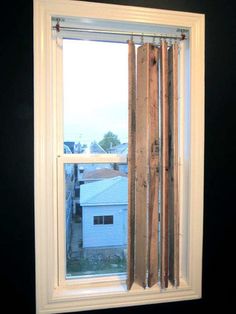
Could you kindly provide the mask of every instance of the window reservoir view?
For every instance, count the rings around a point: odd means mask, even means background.
[[[63,40],[63,69],[64,91],[64,154],[76,154],[77,158],[83,157],[83,162],[69,163],[64,163],[65,187],[66,245],[66,277],[84,276],[126,273],[127,243],[128,178],[128,166],[127,162],[128,148],[128,84],[127,45],[115,43],[75,40]],[[112,160],[112,156],[116,156],[116,161]],[[95,156],[91,162],[91,156]]]

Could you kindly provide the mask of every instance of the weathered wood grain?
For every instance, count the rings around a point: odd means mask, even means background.
[[[134,252],[135,230],[135,154],[136,132],[136,73],[136,63],[135,46],[133,41],[128,41],[128,126],[129,124],[128,131],[128,236],[127,259],[127,288],[130,289],[134,281]]]
[[[148,45],[146,44],[138,48],[137,59],[137,91],[136,124],[136,194],[135,198],[136,208],[136,223],[135,242],[136,246],[135,251],[135,282],[145,288],[146,286],[147,258],[148,239],[147,238],[147,218],[148,200],[147,196],[148,186],[148,167],[149,163],[148,158],[148,114],[147,116],[148,100],[147,86],[148,78],[148,61],[147,57]]]
[[[179,286],[179,213],[178,190],[178,47],[177,42],[170,47],[168,52],[169,84],[169,149],[170,147],[169,156],[169,198],[168,202],[169,210],[169,277],[170,282],[175,286]]]
[[[168,228],[168,184],[169,168],[168,170],[169,162],[169,121],[168,98],[168,60],[167,43],[164,41],[162,41],[160,49],[161,53],[160,67],[161,73],[161,265],[160,269],[161,275],[160,281],[162,289],[168,287]]]
[[[159,189],[158,185],[159,181],[158,165],[159,145],[159,132],[158,109],[158,48],[148,44],[148,53],[147,57],[149,66],[148,71],[147,94],[148,92],[148,114],[149,124],[149,139],[148,143],[149,147],[149,193],[148,197],[149,201],[148,216],[148,286],[150,287],[158,283],[158,278],[158,201]]]

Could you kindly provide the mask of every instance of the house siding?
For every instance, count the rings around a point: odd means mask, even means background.
[[[106,205],[104,206],[83,206],[83,248],[96,247],[121,246],[127,245],[127,205]],[[104,216],[106,215],[113,215],[113,224],[109,225],[93,225],[94,216]]]

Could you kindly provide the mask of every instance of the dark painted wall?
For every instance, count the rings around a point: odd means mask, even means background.
[[[200,312],[208,306],[213,307],[223,305],[225,309],[233,303],[232,281],[235,261],[233,257],[235,245],[235,211],[236,207],[234,202],[235,190],[233,185],[235,169],[234,163],[235,155],[234,127],[236,126],[233,112],[233,108],[236,104],[234,95],[235,91],[236,53],[236,16],[233,7],[234,1],[190,0],[153,0],[143,1],[116,0],[104,2],[197,12],[206,14],[206,91],[205,182],[204,247],[203,270],[203,300],[121,309],[104,310],[103,313],[138,313],[144,310],[162,313],[187,313]],[[35,313],[34,246],[33,141],[33,5],[31,0],[18,1],[14,0],[5,3],[1,14],[0,67],[1,82],[0,89],[0,130],[1,146],[0,150],[1,164],[1,181],[0,185],[1,197],[0,209],[1,233],[1,258],[0,283],[4,294],[1,303],[6,303],[10,294],[13,301],[9,302],[11,309],[15,306],[24,313]],[[6,310],[11,313],[15,310]]]

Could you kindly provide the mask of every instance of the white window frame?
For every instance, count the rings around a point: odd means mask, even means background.
[[[35,118],[34,122],[35,138],[35,230],[36,262],[36,301],[37,313],[58,313],[148,304],[201,298],[202,254],[203,222],[203,181],[204,159],[204,14],[199,14],[135,7],[66,0],[34,0],[34,88]],[[65,279],[65,264],[59,262],[65,257],[65,241],[63,208],[64,198],[63,184],[57,184],[63,181],[63,171],[64,163],[109,162],[126,162],[125,158],[110,154],[105,161],[103,157],[95,156],[88,157],[71,155],[63,155],[62,137],[62,119],[62,115],[58,108],[62,103],[62,77],[60,40],[52,42],[51,21],[52,16],[63,16],[91,18],[117,21],[179,26],[190,30],[190,61],[189,76],[183,67],[181,71],[181,79],[189,82],[189,87],[184,86],[180,87],[180,123],[181,127],[180,142],[180,158],[179,162],[180,176],[180,206],[184,217],[181,221],[181,229],[187,236],[181,243],[181,266],[182,276],[179,288],[170,287],[162,291],[158,286],[144,289],[134,284],[129,292],[126,287],[125,276],[107,276],[69,280]],[[186,57],[181,53],[182,61]],[[57,199],[60,194],[62,199]]]

